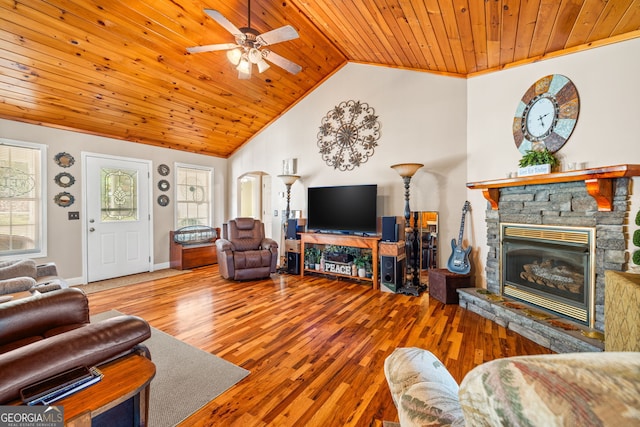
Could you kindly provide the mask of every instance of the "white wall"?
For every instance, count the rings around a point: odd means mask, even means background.
[[[84,214],[81,209],[82,201],[81,151],[90,152],[149,160],[153,161],[152,179],[153,185],[154,247],[154,265],[161,267],[168,267],[169,257],[169,231],[174,229],[174,162],[214,167],[214,189],[215,195],[213,217],[215,226],[221,225],[224,214],[227,184],[227,160],[223,159],[96,136],[0,119],[0,137],[17,140],[46,144],[48,148],[47,198],[48,246],[48,256],[37,260],[40,262],[55,261],[62,276],[69,279],[71,283],[78,283],[83,274],[82,267],[82,244],[81,239]],[[168,178],[171,184],[171,188],[168,193],[163,193],[156,187],[160,176],[156,171],[157,165],[164,163],[171,167],[171,172]],[[76,180],[73,186],[63,189],[54,183],[54,178],[58,173],[64,171],[71,173]],[[52,198],[61,191],[67,191],[75,197],[74,204],[66,208],[55,205]],[[71,154],[76,161],[70,168],[63,169],[52,160],[56,154],[63,151]],[[155,200],[161,194],[168,194],[171,201],[167,207],[160,207]],[[80,220],[68,220],[68,211],[80,211]]]
[[[468,122],[467,126],[468,178],[471,182],[504,178],[507,172],[517,170],[517,164],[521,156],[514,142],[511,128],[516,106],[528,88],[541,77],[551,74],[562,74],[570,78],[576,86],[580,100],[580,113],[572,136],[558,152],[561,161],[586,162],[588,167],[607,166],[622,164],[640,164],[639,115],[638,98],[640,87],[640,38],[540,62],[468,79]],[[484,266],[487,254],[486,247],[485,211],[487,204],[479,190],[468,190],[468,197],[474,207],[471,218],[472,230],[472,245],[476,248],[474,259],[476,266]],[[633,179],[632,211],[634,217],[640,206],[640,181]],[[477,271],[476,278],[484,280],[484,271]],[[636,227],[631,217],[631,234]]]
[[[404,186],[401,178],[390,166],[397,163],[414,162],[426,164],[411,181],[411,209],[441,211],[440,234],[443,242],[458,235],[460,215],[466,192],[466,80],[425,73],[358,64],[348,64],[302,101],[230,158],[228,183],[235,183],[238,176],[251,171],[264,171],[272,175],[272,209],[285,210],[287,199],[278,197],[278,192],[285,192],[285,185],[275,176],[282,173],[282,159],[298,158],[298,174],[303,177],[291,187],[291,210],[301,210],[306,218],[306,189],[311,186],[364,184],[378,184],[379,215],[404,215]],[[381,125],[379,145],[367,162],[351,171],[336,171],[322,160],[317,144],[318,129],[327,112],[340,103],[349,100],[365,102],[374,109]],[[237,215],[236,204],[227,202],[229,219]],[[280,238],[280,216],[274,222],[273,237]],[[229,200],[235,202],[238,190],[235,186],[229,190]],[[440,265],[447,261],[441,250]]]

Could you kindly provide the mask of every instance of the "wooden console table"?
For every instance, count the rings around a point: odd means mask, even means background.
[[[362,278],[357,278],[360,280],[371,280],[373,284],[373,289],[379,289],[378,278],[378,247],[379,237],[369,237],[353,235],[349,235],[322,233],[300,233],[301,237],[300,260],[301,264],[300,269],[301,273],[301,277],[304,277],[304,256],[306,244],[313,244],[334,245],[352,247],[367,249],[371,249],[372,253],[372,279]],[[353,276],[344,276],[348,278]],[[333,274],[340,275],[335,273],[330,273]]]
[[[149,386],[156,372],[155,366],[151,360],[139,354],[132,354],[98,367],[104,375],[101,381],[62,400],[55,402],[52,406],[62,406],[64,410],[64,422],[67,427],[91,427],[91,420],[126,401],[133,398],[135,402],[134,409],[138,419],[132,419],[129,425],[147,426],[148,422],[147,418],[148,414]],[[10,403],[13,405],[22,405],[21,401]]]

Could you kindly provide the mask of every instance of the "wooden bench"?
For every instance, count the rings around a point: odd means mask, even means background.
[[[218,263],[215,241],[220,238],[220,228],[216,228],[205,226],[187,226],[174,231],[170,231],[170,267],[177,270],[189,269]]]

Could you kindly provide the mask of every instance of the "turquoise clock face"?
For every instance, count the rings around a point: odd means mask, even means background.
[[[566,77],[562,75],[556,74],[541,78],[529,88],[519,103],[514,117],[512,126],[514,139],[516,146],[523,155],[529,150],[534,149],[546,148],[553,153],[559,150],[569,138],[576,125],[579,109],[579,100],[577,91],[574,84]]]

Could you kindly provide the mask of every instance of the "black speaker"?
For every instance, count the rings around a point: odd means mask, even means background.
[[[399,261],[397,257],[383,256],[382,255],[380,268],[381,272],[381,284],[395,293],[404,283],[406,259],[404,257]]]
[[[382,227],[381,240],[387,242],[397,242],[398,234],[397,236],[396,217],[394,216],[382,216]]]
[[[286,239],[295,240],[297,240],[297,219],[288,219],[287,222],[287,228]]]
[[[287,256],[287,272],[290,274],[299,275],[300,273],[300,254],[295,252],[286,252]]]

